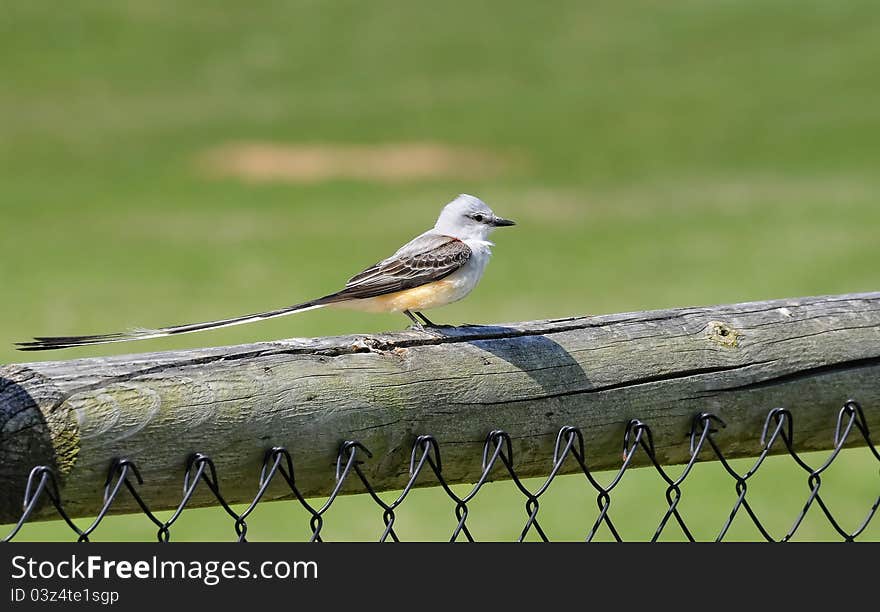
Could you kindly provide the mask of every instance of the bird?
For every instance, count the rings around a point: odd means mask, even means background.
[[[464,298],[478,285],[489,260],[493,243],[487,239],[495,228],[516,225],[514,221],[497,216],[487,204],[473,195],[461,194],[443,207],[434,227],[404,244],[393,254],[351,277],[341,290],[316,299],[269,311],[212,321],[171,326],[153,329],[135,329],[123,332],[96,335],[37,337],[31,341],[16,343],[16,349],[24,351],[40,351],[164,337],[250,323],[326,307],[343,308],[369,312],[400,312],[407,316],[417,331],[441,328],[425,316],[423,311],[446,305]]]

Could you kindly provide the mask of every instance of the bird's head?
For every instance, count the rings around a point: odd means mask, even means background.
[[[514,221],[499,217],[479,198],[466,194],[461,194],[443,208],[435,226],[435,231],[463,240],[473,239],[486,240],[488,236],[495,228],[515,225]]]

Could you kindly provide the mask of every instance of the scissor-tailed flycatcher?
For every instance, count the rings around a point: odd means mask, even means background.
[[[215,321],[100,335],[57,337],[39,337],[30,342],[17,343],[19,350],[29,351],[58,349],[79,346],[145,339],[188,333],[254,322],[323,307],[340,307],[372,312],[402,312],[420,329],[425,325],[436,326],[421,312],[460,300],[469,294],[480,280],[490,256],[492,243],[486,239],[495,227],[515,225],[513,221],[498,217],[484,202],[474,196],[462,194],[444,207],[434,227],[404,245],[395,253],[351,278],[342,290],[317,299],[276,310]]]

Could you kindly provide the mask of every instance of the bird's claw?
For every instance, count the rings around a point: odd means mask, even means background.
[[[442,336],[444,335],[440,329],[442,327],[451,327],[446,325],[442,326],[434,326],[416,325],[414,324],[407,327],[407,331],[412,331],[424,333],[431,335],[438,336]]]

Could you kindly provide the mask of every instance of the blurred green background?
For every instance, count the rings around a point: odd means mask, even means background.
[[[543,5],[509,2],[223,2],[9,0],[0,15],[0,196],[3,230],[0,242],[0,363],[45,357],[15,353],[10,343],[36,335],[100,332],[211,319],[280,306],[331,292],[352,274],[431,224],[441,206],[459,192],[474,193],[521,225],[497,234],[496,255],[482,284],[469,299],[435,313],[443,322],[494,322],[878,289],[880,158],[880,7],[875,1],[559,2]],[[68,351],[69,357],[402,328],[402,316],[319,311],[265,323],[180,338]],[[877,495],[876,466],[863,451],[850,451],[828,472],[826,499],[847,527],[854,528]],[[787,529],[807,495],[806,476],[785,459],[772,460],[753,485],[755,508],[777,534]],[[649,470],[630,473],[615,496],[612,515],[626,538],[649,538],[664,510],[662,482]],[[714,538],[735,498],[732,481],[721,479],[719,465],[698,465],[681,506],[697,537]],[[595,516],[595,498],[576,476],[554,484],[540,516],[552,539],[581,539]],[[468,524],[479,539],[512,539],[525,521],[522,503],[510,483],[496,483],[476,498]],[[454,525],[453,508],[438,490],[420,490],[402,507],[399,534],[408,539],[446,538]],[[349,497],[335,504],[326,519],[326,539],[374,539],[381,531],[381,515],[366,498]],[[250,522],[252,539],[303,538],[308,522],[292,502],[261,505]],[[230,539],[235,533],[221,510],[187,511],[172,532],[173,539]],[[458,165],[427,160],[428,172],[406,175],[406,152],[384,167],[388,147],[414,143],[449,158],[464,150],[474,159]],[[309,175],[309,164],[334,164],[333,147],[346,146],[382,170],[365,177],[342,168],[325,178]],[[111,517],[95,539],[152,539],[155,531],[143,517]],[[242,169],[206,168],[205,155],[246,145],[274,145]],[[70,539],[59,523],[27,525],[22,539]],[[799,532],[803,540],[834,535],[815,510]],[[758,531],[737,519],[731,537],[753,539]],[[280,147],[307,147],[289,159]],[[259,167],[281,164],[270,178]],[[876,520],[865,536],[880,539]]]

